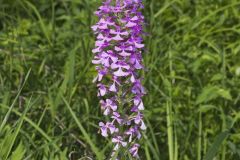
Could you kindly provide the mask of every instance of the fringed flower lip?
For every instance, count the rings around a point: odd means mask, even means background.
[[[143,37],[144,17],[140,11],[143,7],[142,0],[105,0],[95,13],[99,17],[99,21],[91,27],[96,37],[95,47],[92,51],[94,56],[92,63],[96,65],[97,75],[93,82],[97,83],[98,91],[98,96],[100,100],[101,109],[104,116],[107,116],[109,121],[99,123],[100,132],[103,137],[110,137],[113,144],[112,154],[112,158],[119,159],[129,154],[134,158],[139,158],[138,151],[140,147],[139,140],[142,137],[141,132],[147,128],[143,120],[143,114],[144,106],[142,98],[146,93],[141,81],[142,81],[142,77],[140,77],[140,71],[144,69],[142,56],[142,52],[145,46],[143,42]]]

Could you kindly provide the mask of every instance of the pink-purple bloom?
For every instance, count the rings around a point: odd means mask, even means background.
[[[96,69],[98,74],[94,80],[97,84],[98,90],[98,97],[100,97],[100,101],[101,109],[104,115],[109,117],[107,123],[101,122],[99,123],[101,135],[105,137],[111,137],[114,145],[113,150],[113,158],[117,152],[124,149],[134,157],[138,159],[138,151],[140,146],[137,142],[141,137],[141,131],[146,130],[146,126],[143,120],[143,116],[142,112],[144,109],[142,98],[146,93],[144,88],[141,83],[142,79],[138,73],[144,68],[143,64],[142,53],[144,47],[142,35],[143,35],[144,17],[139,9],[143,8],[142,0],[105,0],[95,13],[99,17],[99,21],[91,27],[96,37],[95,48],[91,51],[95,54],[92,63],[96,65]],[[117,156],[116,159],[121,158]]]

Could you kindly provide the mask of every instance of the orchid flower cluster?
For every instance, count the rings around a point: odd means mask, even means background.
[[[138,158],[138,151],[140,146],[136,141],[141,138],[141,130],[147,130],[143,120],[143,116],[142,112],[144,109],[142,98],[145,93],[145,90],[141,83],[142,79],[139,75],[139,72],[144,69],[142,62],[142,51],[144,47],[142,36],[143,34],[144,17],[140,11],[143,7],[142,0],[105,0],[95,13],[99,17],[99,21],[96,25],[92,26],[96,39],[95,48],[93,49],[94,57],[92,63],[96,65],[96,69],[99,73],[94,80],[97,84],[101,107],[104,115],[108,117],[109,122],[101,122],[99,123],[101,135],[105,137],[111,137],[114,145],[112,157],[118,157],[119,153],[123,149],[134,158]]]

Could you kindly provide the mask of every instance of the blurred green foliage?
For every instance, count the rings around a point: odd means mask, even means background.
[[[90,27],[97,21],[93,13],[100,4],[100,0],[0,0],[0,159],[24,160],[31,159],[47,160],[84,159],[107,159],[102,155],[109,156],[111,144],[98,134],[98,121],[103,118],[98,103],[95,84],[91,82],[96,72],[91,62],[93,55],[91,51],[94,45],[94,37]],[[240,2],[236,0],[144,0],[145,8],[143,12],[146,18],[146,32],[150,33],[145,37],[146,49],[144,56],[146,71],[144,75],[144,84],[148,92],[144,100],[146,110],[145,117],[148,128],[141,143],[142,147],[140,153],[141,159],[152,160],[199,160],[203,159],[236,160],[240,159],[240,41]]]

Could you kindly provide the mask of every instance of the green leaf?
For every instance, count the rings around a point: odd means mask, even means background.
[[[225,131],[223,132],[216,136],[216,137],[214,141],[214,142],[210,148],[207,152],[204,158],[204,160],[213,160],[213,159],[218,151],[220,147],[224,140],[228,137],[229,133],[229,131]]]
[[[214,109],[218,110],[218,108],[216,106],[212,105],[202,105],[199,107],[199,111],[203,113],[204,113],[212,109]]]
[[[232,100],[232,97],[229,90],[219,89],[218,90],[219,97],[220,95],[223,99],[224,98],[228,100]]]
[[[196,103],[198,104],[202,103],[206,103],[219,97],[221,97],[228,100],[232,100],[232,97],[229,90],[227,90],[220,88],[217,86],[208,86],[204,88],[203,89],[201,93],[197,98],[197,99]]]
[[[15,151],[14,150],[10,159],[13,160],[19,160],[23,159],[24,155],[26,151],[23,144],[22,143],[21,141]]]
[[[0,160],[3,160],[8,151],[11,144],[12,139],[14,138],[14,133],[13,135],[12,130],[8,130],[5,135],[3,140],[0,146]]]
[[[216,98],[218,96],[217,93],[218,88],[215,86],[211,86],[207,87],[203,88],[203,89],[201,93],[198,97],[196,103],[199,104],[205,102],[205,103],[211,100]]]
[[[223,79],[223,75],[219,73],[218,73],[214,75],[213,75],[210,81],[218,81]]]

